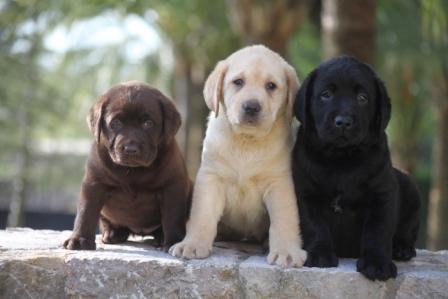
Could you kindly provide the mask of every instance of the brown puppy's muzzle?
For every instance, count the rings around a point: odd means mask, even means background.
[[[259,118],[260,112],[262,111],[262,107],[259,102],[258,100],[252,99],[251,100],[245,101],[242,105],[242,117],[243,123],[250,125],[256,125]]]
[[[129,144],[124,144],[121,151],[126,155],[131,156],[138,156],[140,153],[141,152],[139,147],[137,144],[133,143],[127,143]]]
[[[111,156],[114,162],[119,165],[129,167],[149,167],[155,158],[157,153],[157,149],[149,146],[141,142],[133,140],[128,140],[122,139],[116,141],[115,145],[111,154]]]

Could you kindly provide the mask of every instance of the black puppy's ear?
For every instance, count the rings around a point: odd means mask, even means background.
[[[377,97],[376,101],[377,103],[377,126],[380,134],[382,132],[386,129],[391,117],[391,101],[388,95],[387,90],[383,82],[379,78],[375,76],[376,93]]]
[[[293,108],[294,114],[300,122],[305,129],[309,120],[309,111],[310,100],[311,100],[314,81],[317,71],[313,70],[307,77],[301,85],[296,95]]]
[[[97,100],[93,106],[91,107],[87,116],[87,124],[90,130],[93,134],[95,138],[95,141],[99,144],[100,142],[102,127],[104,108],[107,99],[106,95],[101,95]]]
[[[175,136],[181,125],[181,118],[180,114],[171,100],[164,96],[160,100],[161,107],[163,116],[162,141],[163,144],[166,145],[170,144],[173,140]]]

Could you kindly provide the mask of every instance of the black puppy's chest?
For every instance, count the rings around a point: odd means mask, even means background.
[[[341,214],[348,209],[352,210],[356,210],[367,204],[369,197],[369,193],[367,188],[368,176],[365,174],[358,172],[356,168],[344,168],[340,167],[335,169],[329,168],[325,169],[323,172],[311,177],[314,186],[312,190],[308,190],[308,194],[314,197],[319,197],[326,209],[328,209],[333,212]]]

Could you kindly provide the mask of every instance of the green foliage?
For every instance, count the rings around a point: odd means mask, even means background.
[[[434,82],[436,90],[435,100],[436,104],[440,104],[447,105],[448,101],[448,19],[448,1],[442,0],[422,0],[422,18],[421,23],[423,34],[423,39],[431,54],[426,63],[431,68],[430,73],[430,77]]]
[[[431,89],[433,85],[430,74],[432,70],[428,66],[433,54],[423,38],[420,23],[421,17],[421,3],[417,1],[400,0],[394,1],[379,1],[378,11],[377,50],[376,67],[381,77],[386,83],[393,105],[391,122],[388,129],[391,139],[392,151],[405,164],[400,167],[407,167],[409,171],[419,171],[419,173],[429,173],[421,168],[424,164],[426,169],[429,165],[427,157],[428,153],[426,149],[431,146],[434,122],[431,109]]]
[[[423,34],[425,39],[433,43],[434,45],[446,48],[448,45],[448,2],[444,0],[422,0],[422,24]]]
[[[166,35],[170,42],[174,44],[175,49],[193,63],[203,65],[208,68],[234,51],[240,44],[240,39],[232,32],[226,13],[226,3],[222,0],[211,1],[203,0],[194,0],[188,1],[176,0],[151,1],[151,8],[156,9],[158,16],[158,23],[161,29],[162,34]]]
[[[309,22],[311,21],[305,21],[300,27],[296,34],[292,38],[288,45],[288,49],[289,59],[291,63],[295,68],[298,74],[300,81],[303,81],[306,77],[320,62],[322,58],[321,41],[318,29]]]

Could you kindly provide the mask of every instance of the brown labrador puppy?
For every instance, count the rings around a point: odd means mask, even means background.
[[[64,242],[64,248],[79,250],[95,250],[95,232],[99,219],[103,243],[116,243],[125,242],[130,234],[145,235],[152,235],[166,248],[175,243],[181,241],[184,236],[192,187],[182,156],[174,137],[181,124],[180,116],[173,103],[158,90],[143,83],[133,81],[115,86],[99,98],[91,109],[87,118],[87,123],[96,140],[91,149],[86,168],[86,172],[82,183],[80,199],[72,236]]]

